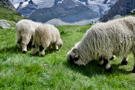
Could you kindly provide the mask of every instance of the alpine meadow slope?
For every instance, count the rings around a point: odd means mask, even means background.
[[[133,56],[129,54],[129,64],[125,66],[119,66],[120,61],[121,63],[121,57],[117,58],[111,62],[113,65],[113,69],[112,73],[106,73],[103,68],[99,67],[98,68],[97,62],[92,62],[86,66],[85,67],[73,66],[69,65],[66,59],[66,55],[69,50],[73,47],[75,43],[79,41],[83,36],[87,29],[91,27],[91,25],[87,25],[81,26],[75,25],[73,26],[58,26],[59,29],[64,43],[63,47],[59,51],[53,52],[47,51],[47,54],[43,57],[35,56],[31,56],[31,51],[30,51],[26,54],[22,54],[20,49],[18,48],[17,47],[15,42],[16,38],[16,33],[14,29],[9,30],[5,30],[0,28],[0,89],[3,90],[16,90],[20,89],[29,90],[103,90],[134,90],[135,88],[135,74],[128,72],[132,69],[133,63]],[[19,20],[23,17],[17,16],[20,19],[13,18],[10,16],[4,17],[1,13],[0,16],[1,18],[13,21]],[[8,9],[4,9],[4,12],[9,12]],[[9,10],[13,13],[14,11]]]

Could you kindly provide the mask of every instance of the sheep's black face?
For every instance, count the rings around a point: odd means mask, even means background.
[[[79,54],[79,50],[75,49],[77,48],[72,48],[70,52],[69,50],[67,57],[70,64],[72,64],[83,65],[83,63]]]
[[[78,52],[80,51],[76,48],[72,48],[68,53],[67,57],[69,62],[71,63],[69,64],[76,64],[80,66],[81,65],[82,66],[83,64],[83,66],[87,64],[82,58],[80,54],[82,52]]]
[[[69,54],[68,56],[68,60],[70,64],[75,64],[75,62],[79,60],[79,57],[78,56],[76,57],[72,55]]]

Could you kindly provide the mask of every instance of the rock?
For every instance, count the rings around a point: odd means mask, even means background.
[[[47,22],[45,23],[47,23],[58,26],[65,25],[83,25],[90,24],[94,24],[97,20],[92,19],[91,21],[91,19],[78,21],[74,22],[67,22],[60,20],[62,19],[56,18],[51,20],[50,20]]]
[[[121,15],[117,15],[112,18],[115,19],[122,18],[122,16]]]
[[[17,12],[22,13],[24,13],[21,15],[28,17],[33,13],[31,12],[33,12],[39,7],[31,0],[27,3],[29,4],[25,6],[27,7],[23,7],[23,4],[26,2],[20,2],[20,3],[17,9]]]
[[[114,18],[114,16],[119,15],[124,16],[132,13],[131,12],[134,8],[135,10],[135,0],[118,0],[112,8],[104,15],[100,18],[100,21],[105,22],[109,20]]]
[[[2,27],[4,29],[11,29],[11,27],[7,20],[0,20],[0,27]]]
[[[135,14],[135,9],[134,9],[130,11],[132,13],[130,14]]]
[[[48,8],[40,8],[35,10],[29,17],[31,19],[35,21],[46,22],[52,23],[56,25],[56,24],[59,25],[66,25],[64,24],[68,25],[72,24],[79,25],[89,24],[92,22],[90,21],[94,21],[98,19],[100,18],[98,17],[101,17],[104,13],[106,11],[110,8],[108,5],[111,5],[106,1],[107,4],[103,4],[103,1],[105,0],[93,0],[95,1],[88,0],[90,2],[87,2],[87,0],[59,0],[55,0],[55,4],[52,7]],[[118,0],[113,0],[116,1]]]
[[[15,10],[14,6],[12,4],[9,0],[0,0],[0,6],[4,6],[6,8]]]
[[[16,7],[17,7],[17,11],[23,15],[34,21],[45,22],[49,22],[54,23],[60,25],[61,25],[60,21],[61,23],[62,21],[62,25],[65,24],[77,24],[79,25],[92,23],[90,22],[98,19],[115,4],[117,0],[29,0],[25,1],[19,0],[15,0],[19,2],[12,2],[15,6]],[[19,4],[18,7],[17,6],[17,4]],[[56,22],[58,21],[59,23]]]

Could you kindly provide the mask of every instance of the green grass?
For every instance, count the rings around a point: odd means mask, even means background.
[[[18,13],[14,10],[9,9],[5,8],[4,9],[1,5],[0,7],[0,19],[5,19],[9,21],[12,21],[17,22],[19,20],[25,18],[23,17]]]
[[[129,72],[133,67],[133,56],[129,54],[129,64],[124,66],[119,66],[120,61],[121,63],[121,58],[117,58],[113,61],[110,62],[113,64],[113,72],[109,74],[105,72],[103,68],[97,66],[97,62],[92,62],[85,67],[73,66],[69,65],[66,59],[66,54],[74,45],[77,42],[81,39],[83,35],[90,26],[91,25],[88,25],[84,26],[61,26],[57,28],[59,28],[64,42],[64,46],[59,51],[49,53],[48,51],[44,57],[34,56],[29,55],[31,54],[30,50],[27,54],[22,54],[19,48],[16,47],[15,41],[16,37],[15,34],[15,30],[6,30],[0,29],[0,89],[3,90],[134,90],[135,88],[135,74]]]

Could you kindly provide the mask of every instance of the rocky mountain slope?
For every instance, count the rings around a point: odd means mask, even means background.
[[[123,16],[131,13],[129,12],[134,9],[135,9],[135,0],[120,0],[118,1],[117,1],[115,5],[109,10],[107,14],[105,14],[102,18],[101,16],[100,21],[106,21],[112,19],[114,16],[119,15]]]
[[[15,9],[11,2],[8,0],[0,0],[0,6],[4,6],[3,7],[11,9]]]
[[[106,11],[110,9],[115,3],[118,0],[22,0],[20,3],[19,0],[12,0],[12,2],[15,6],[16,7],[18,12],[22,13],[22,15],[26,16],[33,20],[38,21],[47,22],[55,24],[57,24],[58,21],[62,23],[69,23],[73,24],[79,22],[82,24],[87,24],[92,22],[96,20],[106,13]]]

